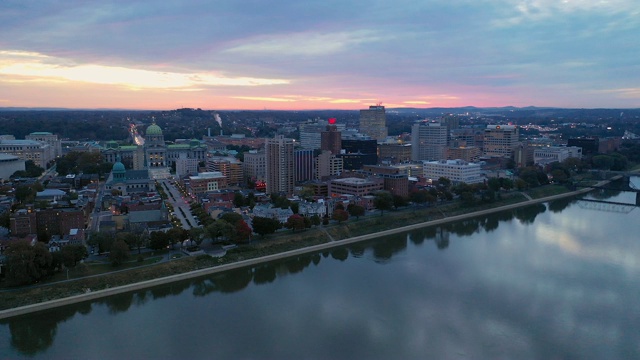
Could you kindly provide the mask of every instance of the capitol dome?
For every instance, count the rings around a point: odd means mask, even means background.
[[[154,123],[153,122],[146,130],[146,134],[147,136],[152,135],[162,135],[162,130],[159,126]]]
[[[118,161],[114,163],[112,170],[113,173],[125,173],[126,171],[125,165],[122,162]]]

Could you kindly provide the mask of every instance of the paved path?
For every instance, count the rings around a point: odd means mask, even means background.
[[[0,319],[2,319],[48,309],[132,291],[136,291],[169,283],[244,267],[254,266],[261,263],[278,260],[309,253],[325,251],[337,247],[385,236],[413,230],[425,227],[434,226],[498,212],[574,196],[587,193],[593,189],[586,188],[575,191],[498,207],[465,214],[448,217],[370,234],[330,242],[261,257],[193,271],[108,289],[101,290],[17,308],[0,311]],[[608,182],[603,180],[599,185]]]

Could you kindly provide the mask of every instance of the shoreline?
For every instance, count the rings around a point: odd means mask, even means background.
[[[527,206],[585,194],[593,190],[591,187],[564,193],[520,202],[438,219],[400,227],[382,231],[324,243],[255,258],[164,277],[86,293],[5,310],[0,310],[0,320],[50,309],[128,292],[143,290],[152,287],[209,275],[235,269],[253,266],[263,263],[330,249],[376,238],[431,226],[435,226],[466,219]],[[599,182],[604,183],[609,180]]]

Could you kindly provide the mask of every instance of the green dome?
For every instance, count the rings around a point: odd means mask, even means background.
[[[146,134],[147,136],[152,135],[162,135],[162,130],[159,126],[154,123],[153,122],[146,130]]]
[[[122,162],[118,161],[114,163],[112,170],[113,173],[125,173],[126,171],[125,165]]]
[[[199,140],[195,139],[191,139],[190,142],[190,146],[193,147],[197,147],[201,145],[201,142]]]

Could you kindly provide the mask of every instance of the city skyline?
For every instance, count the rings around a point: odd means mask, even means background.
[[[214,4],[195,2],[112,1],[88,4],[80,1],[31,3],[8,1],[0,6],[0,107],[55,107],[78,108],[171,109],[186,107],[209,109],[294,110],[332,109],[359,110],[380,102],[387,107],[531,106],[581,108],[640,108],[640,49],[635,45],[640,26],[640,10],[632,0],[593,1],[587,0],[564,1],[540,0],[431,1],[423,4],[404,0],[391,2],[383,0],[374,2],[300,2],[284,1],[276,3],[219,1]]]

